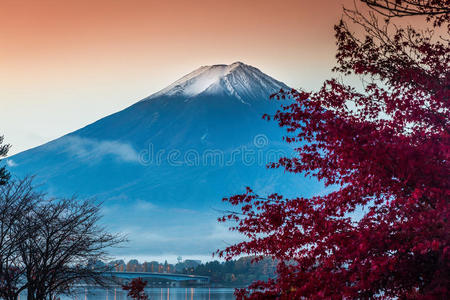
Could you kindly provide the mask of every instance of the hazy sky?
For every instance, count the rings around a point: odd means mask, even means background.
[[[200,1],[168,0],[164,1],[140,0],[0,0],[0,108],[2,112],[0,119],[0,132],[13,147],[10,155],[41,144],[86,125],[102,117],[122,109],[164,87],[200,66],[241,61],[259,68],[264,72],[293,87],[316,88],[330,75],[330,68],[334,63],[335,43],[332,28],[342,14],[342,4],[352,5],[353,0],[256,0]]]

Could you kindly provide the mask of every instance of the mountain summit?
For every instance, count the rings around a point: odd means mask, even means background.
[[[267,95],[287,87],[286,85],[265,74],[258,69],[240,62],[236,62],[229,65],[221,64],[209,66],[203,66],[184,76],[167,87],[143,100],[150,100],[157,97],[166,96],[183,96],[189,98],[200,95],[211,95],[223,93],[237,98],[243,102],[250,100],[267,100]]]
[[[222,197],[244,191],[247,185],[262,194],[277,192],[287,195],[311,194],[317,192],[315,182],[278,170],[267,170],[266,164],[290,153],[292,149],[281,140],[285,132],[274,123],[262,120],[263,113],[274,113],[280,102],[268,100],[271,94],[287,86],[251,66],[238,62],[230,65],[217,65],[201,67],[162,90],[114,114],[105,117],[87,126],[40,146],[9,157],[9,170],[15,176],[36,175],[36,183],[53,196],[70,196],[77,193],[80,197],[94,197],[103,202],[105,224],[113,230],[129,233],[130,247],[113,254],[134,256],[175,255],[208,255],[228,243],[236,241],[224,226],[216,222],[221,213],[216,210],[227,209],[221,201]]]

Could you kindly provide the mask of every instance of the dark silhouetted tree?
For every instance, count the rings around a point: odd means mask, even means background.
[[[450,70],[449,25],[450,13],[448,1],[362,1],[382,12],[381,16],[374,10],[362,14],[357,8],[345,11],[345,16],[335,28],[338,50],[336,57],[339,64],[334,70],[344,75],[356,75],[362,78],[364,89],[360,91],[336,79],[326,81],[318,92],[310,92],[294,90],[273,95],[277,99],[287,99],[282,109],[273,116],[265,116],[287,129],[286,141],[296,146],[296,156],[283,158],[270,166],[307,176],[313,176],[333,188],[332,192],[308,198],[287,199],[281,195],[259,196],[248,187],[247,193],[224,199],[240,208],[240,212],[224,216],[220,221],[236,221],[232,229],[245,235],[247,240],[218,252],[227,259],[244,254],[268,255],[279,260],[276,279],[255,283],[247,289],[237,291],[238,298],[263,299],[450,299],[450,230],[449,226],[450,170],[449,160],[450,148]],[[431,30],[394,26],[395,16],[423,15],[427,20]],[[351,25],[361,29],[358,34],[352,31]]]
[[[433,20],[434,24],[440,26],[443,22],[447,22],[450,9],[450,0],[360,0],[364,3],[386,18],[412,16],[426,16],[428,22],[429,21]]]
[[[36,205],[39,195],[34,192],[30,184],[30,179],[22,180],[11,180],[0,187],[0,297],[4,299],[15,300],[22,291],[26,289],[25,279],[25,270],[20,255],[19,246],[27,240],[29,234],[29,230],[21,230],[20,225],[21,219],[25,217],[32,209]]]
[[[7,171],[5,166],[1,166],[3,167],[0,167],[0,185],[1,185],[5,184],[10,177],[9,173]],[[11,146],[7,144],[3,144],[4,138],[3,136],[0,136],[0,158],[5,157],[7,154],[10,147]]]

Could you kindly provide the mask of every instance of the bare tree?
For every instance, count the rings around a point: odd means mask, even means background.
[[[18,230],[20,227],[20,220],[31,211],[32,207],[36,205],[39,195],[32,190],[30,178],[20,180],[14,180],[6,182],[0,189],[0,297],[5,299],[12,300],[17,299],[17,296],[26,288],[25,281],[25,271],[21,262],[19,251],[19,245],[25,242],[28,236],[27,230]]]
[[[1,265],[5,265],[4,271],[0,274],[1,278],[12,278],[2,281],[5,299],[17,299],[17,295],[26,288],[29,299],[51,299],[54,295],[71,293],[75,284],[95,284],[104,285],[110,283],[111,279],[102,275],[102,270],[90,268],[90,262],[108,259],[107,252],[108,248],[116,246],[125,241],[123,236],[108,233],[104,227],[98,225],[100,218],[100,205],[90,200],[64,199],[49,199],[43,194],[33,192],[30,180],[17,182],[13,181],[1,188],[0,208],[7,207],[11,197],[3,195],[15,194],[16,207],[23,202],[25,207],[17,216],[11,209],[0,216],[1,225],[9,226],[12,234],[6,237],[5,251],[9,251],[7,256],[1,256]]]
[[[448,21],[450,16],[450,0],[360,0],[382,15],[388,18],[395,17],[399,17],[419,15],[426,16],[428,20],[434,19],[435,24],[440,24],[446,20]]]

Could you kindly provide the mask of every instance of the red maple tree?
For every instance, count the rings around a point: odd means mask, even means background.
[[[122,289],[128,292],[127,296],[133,299],[140,300],[146,300],[148,299],[148,295],[146,294],[144,290],[147,284],[147,282],[142,280],[142,278],[136,278],[132,280],[131,281],[131,282],[122,286]]]
[[[338,49],[336,57],[338,63],[334,70],[341,74],[361,76],[364,87],[361,91],[336,79],[327,80],[318,92],[296,91],[281,91],[272,98],[286,101],[274,116],[266,116],[288,130],[285,140],[297,147],[295,156],[283,158],[270,167],[315,177],[335,189],[325,195],[288,199],[278,194],[260,196],[248,187],[246,193],[223,199],[239,208],[240,212],[231,213],[218,220],[236,222],[231,229],[244,234],[247,240],[217,252],[227,259],[243,254],[270,256],[279,261],[276,279],[255,283],[246,289],[237,290],[236,295],[241,299],[450,299],[450,230],[449,226],[450,170],[449,165],[450,143],[450,56],[449,39],[450,2],[446,0],[426,0],[394,1],[362,0],[369,11],[362,13],[358,9],[344,10],[345,16],[335,28]],[[416,18],[424,15],[430,26],[429,31],[406,27],[394,26],[393,21],[396,17]],[[352,32],[351,27],[355,24],[359,25],[359,33]]]

